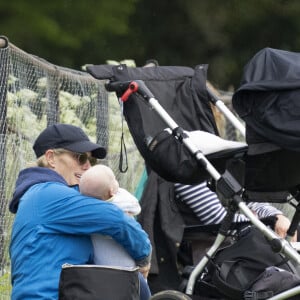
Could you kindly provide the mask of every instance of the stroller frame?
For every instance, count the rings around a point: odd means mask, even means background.
[[[162,119],[171,130],[173,136],[185,145],[185,146],[196,159],[200,166],[206,170],[216,182],[219,192],[229,199],[227,214],[221,224],[219,231],[213,244],[204,256],[196,266],[190,275],[186,289],[186,295],[193,295],[194,288],[197,277],[201,274],[209,260],[216,252],[225,239],[232,223],[234,215],[238,210],[242,211],[254,226],[257,227],[268,240],[277,245],[277,251],[282,253],[297,264],[300,265],[300,255],[292,246],[289,242],[289,237],[286,239],[282,239],[277,236],[274,231],[269,228],[257,218],[247,206],[242,197],[242,192],[243,188],[228,171],[221,175],[210,162],[184,131],[170,116],[159,103],[141,79],[128,82],[110,82],[105,85],[108,91],[122,92],[120,99],[123,102],[127,101],[129,97],[132,93],[138,93],[147,103]],[[212,99],[213,104],[219,103],[216,106],[224,113],[241,132],[245,136],[245,132],[243,127],[235,117],[235,116],[227,111],[227,107],[209,91],[209,94]],[[300,287],[295,287],[268,299],[271,300],[278,300],[285,299],[300,294]],[[294,234],[290,230],[289,235]]]

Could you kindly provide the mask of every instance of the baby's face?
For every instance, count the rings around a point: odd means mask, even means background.
[[[116,194],[119,188],[119,184],[115,177],[114,177],[112,185],[113,185],[114,194],[115,192]]]

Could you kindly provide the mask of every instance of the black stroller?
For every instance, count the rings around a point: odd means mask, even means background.
[[[188,132],[198,130],[213,135],[218,135],[211,108],[211,103],[219,105],[218,99],[206,87],[206,65],[199,65],[194,69],[178,67],[127,68],[122,65],[114,67],[108,66],[92,66],[87,69],[97,79],[110,79],[106,89],[115,91],[124,104],[124,114],[132,135],[139,150],[146,162],[149,174],[155,174],[153,180],[163,183],[156,187],[168,194],[168,185],[174,182],[193,184],[208,180],[214,183],[215,188],[224,198],[224,205],[228,208],[228,212],[218,231],[215,241],[211,247],[189,275],[184,293],[173,291],[158,292],[152,299],[208,299],[195,294],[195,286],[209,261],[219,249],[231,228],[234,213],[238,210],[242,211],[267,239],[276,245],[276,249],[296,265],[300,265],[300,257],[296,250],[289,243],[289,237],[293,236],[299,222],[298,206],[289,231],[287,240],[282,240],[262,222],[258,220],[246,205],[247,201],[258,201],[287,202],[287,195],[291,194],[299,202],[299,193],[300,173],[297,169],[299,146],[296,127],[281,128],[281,124],[275,121],[264,124],[266,107],[270,108],[270,95],[274,96],[272,116],[276,115],[277,101],[282,102],[289,94],[289,99],[293,99],[291,90],[297,89],[296,79],[289,84],[285,84],[281,78],[276,78],[284,86],[275,90],[276,82],[268,86],[261,77],[258,85],[254,81],[257,76],[267,76],[268,83],[277,73],[273,69],[269,74],[269,65],[273,65],[274,56],[280,72],[287,71],[280,76],[285,77],[291,69],[286,64],[289,60],[291,53],[266,49],[254,57],[245,70],[244,83],[234,96],[233,101],[235,108],[246,123],[246,138],[249,145],[225,144],[213,153],[206,153],[205,144],[201,148],[191,140]],[[161,195],[156,198],[154,207],[146,210],[155,220],[142,216],[141,221],[143,226],[149,229],[148,234],[155,244],[154,229],[159,225],[168,238],[167,245],[180,243],[185,229],[183,218],[178,218],[179,209],[174,207],[174,203],[163,203]],[[295,287],[268,299],[285,299],[300,294],[300,287]],[[178,249],[168,247],[171,260],[177,255]],[[255,64],[264,57],[264,69],[260,71],[262,64]],[[296,71],[295,61],[291,60],[292,71]],[[156,255],[154,251],[154,266],[158,264]],[[159,220],[154,216],[157,212],[159,206]],[[274,137],[271,141],[269,136],[275,132]],[[292,108],[297,108],[295,99]],[[295,76],[298,72],[292,72],[291,77]],[[261,104],[266,105],[261,109],[259,108]],[[296,116],[292,122],[298,121]],[[290,134],[286,135],[285,128]],[[170,276],[174,270],[169,271]]]

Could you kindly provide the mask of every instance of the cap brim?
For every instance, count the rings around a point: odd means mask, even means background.
[[[105,158],[106,154],[106,149],[97,144],[93,143],[89,141],[79,141],[81,142],[74,143],[64,147],[66,149],[75,152],[83,153],[86,152],[91,152],[93,157],[95,157],[101,159]]]

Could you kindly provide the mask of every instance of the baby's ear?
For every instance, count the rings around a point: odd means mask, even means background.
[[[114,188],[112,186],[109,190],[109,198],[113,197],[116,193]]]

